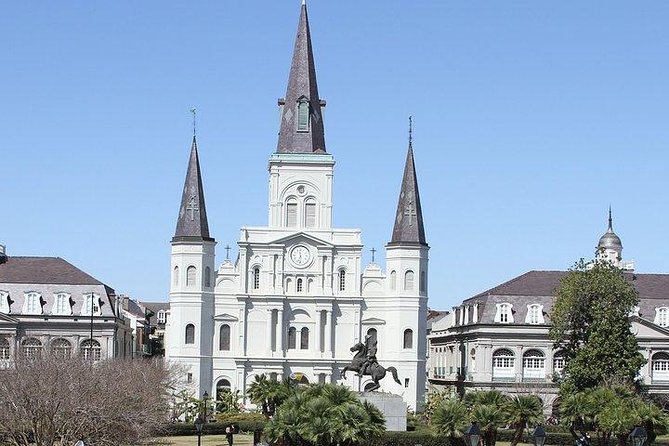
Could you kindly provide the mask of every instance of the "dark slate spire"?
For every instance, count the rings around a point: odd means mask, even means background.
[[[279,105],[283,105],[277,151],[279,153],[322,153],[326,151],[325,145],[322,112],[325,102],[320,100],[318,93],[314,60],[306,5],[303,1],[296,37],[287,90],[285,98],[279,100]]]
[[[405,244],[414,245],[427,245],[425,236],[423,220],[413,155],[411,129],[411,117],[410,120],[410,128],[409,145],[399,199],[396,214],[396,218],[391,241],[388,245],[401,245]]]
[[[175,233],[172,242],[187,241],[203,241],[201,240],[213,241],[209,234],[205,205],[204,192],[201,175],[196,139],[194,134],[189,161]]]

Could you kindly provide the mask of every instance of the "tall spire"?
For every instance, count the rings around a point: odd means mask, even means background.
[[[608,232],[613,232],[612,223],[612,212],[610,204],[609,206],[608,215],[609,213],[608,220]]]
[[[277,153],[326,153],[322,112],[325,102],[320,100],[318,93],[315,68],[306,3],[302,2],[301,10],[290,71],[285,99],[279,99],[279,104],[282,108],[280,129],[277,149]]]
[[[409,145],[399,199],[396,214],[396,218],[391,241],[388,245],[400,245],[404,244],[417,245],[415,244],[427,246],[424,229],[419,193],[415,168],[412,144],[412,118],[409,116]]]
[[[188,167],[181,202],[175,233],[172,242],[187,241],[213,241],[209,234],[208,224],[205,205],[204,192],[201,175],[196,138],[193,134],[193,138]]]

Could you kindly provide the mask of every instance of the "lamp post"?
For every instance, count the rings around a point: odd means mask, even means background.
[[[207,391],[205,391],[202,398],[203,400],[203,422],[206,423],[208,419],[207,416],[208,404],[209,396]]]
[[[644,427],[638,426],[633,429],[630,435],[632,446],[643,446],[648,438],[647,432]]]
[[[465,439],[465,446],[478,446],[481,437],[479,428],[476,422],[475,422],[466,429],[464,433]]]
[[[202,419],[199,415],[195,420],[194,423],[196,430],[198,438],[198,446],[202,445],[201,444],[201,436],[203,424],[204,424]]]
[[[546,438],[546,433],[544,429],[541,425],[537,425],[532,434],[535,446],[544,446]]]

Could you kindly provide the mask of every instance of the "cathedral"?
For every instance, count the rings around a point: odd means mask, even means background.
[[[369,376],[340,375],[340,370],[353,359],[352,345],[376,341],[378,364],[397,368],[398,381],[388,377],[381,381],[381,391],[400,395],[412,410],[421,407],[426,385],[426,330],[429,247],[426,240],[412,147],[409,143],[392,235],[385,249],[385,270],[373,262],[362,268],[362,230],[333,227],[332,200],[335,158],[325,147],[323,112],[326,102],[319,97],[307,9],[302,3],[286,94],[279,102],[281,120],[276,151],[269,155],[269,195],[267,227],[241,227],[238,256],[234,262],[227,259],[217,266],[215,258],[216,243],[208,228],[202,175],[194,136],[175,233],[171,243],[170,317],[166,327],[166,357],[185,368],[184,384],[198,396],[206,392],[213,396],[226,389],[245,391],[256,375],[265,374],[274,379],[290,378],[305,383],[340,383],[362,392],[373,385]]]

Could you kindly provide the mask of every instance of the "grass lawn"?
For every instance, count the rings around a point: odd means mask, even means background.
[[[197,446],[197,436],[174,436],[172,437],[165,437],[155,438],[145,444],[155,446],[169,445],[178,446]],[[202,435],[201,440],[201,445],[204,446],[229,446],[228,445],[225,435]],[[239,434],[234,436],[234,441],[233,445],[253,445],[253,435]]]

